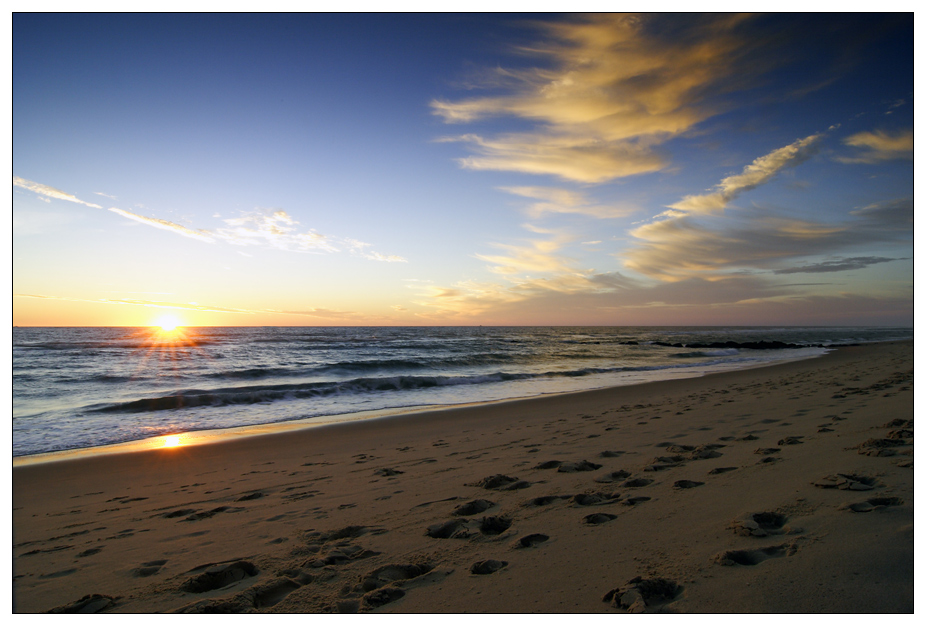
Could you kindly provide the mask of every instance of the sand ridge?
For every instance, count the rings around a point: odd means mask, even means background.
[[[18,612],[72,611],[99,612],[913,612],[913,343],[891,343],[844,349],[818,359],[700,378],[495,404],[192,447],[84,459],[14,468],[14,609]]]

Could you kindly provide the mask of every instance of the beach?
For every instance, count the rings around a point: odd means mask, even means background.
[[[77,611],[111,613],[167,612],[588,613],[661,612],[698,613],[902,613],[914,611],[913,341],[843,347],[817,358],[699,377],[461,407],[223,441],[14,467],[13,474],[13,599],[15,612]]]

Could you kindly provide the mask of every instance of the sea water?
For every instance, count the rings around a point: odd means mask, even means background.
[[[834,345],[912,339],[914,329],[870,327],[730,327],[726,328],[654,327],[224,327],[181,328],[169,333],[155,328],[13,328],[13,457],[130,442],[167,434],[302,421],[306,425],[382,415],[403,408],[419,408],[502,400],[693,376],[821,355]],[[773,350],[738,347],[692,348],[687,345],[732,342],[739,344],[764,341],[790,343],[796,347]]]

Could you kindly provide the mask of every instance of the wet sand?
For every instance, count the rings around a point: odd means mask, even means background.
[[[461,408],[212,443],[22,466],[13,469],[13,595],[15,612],[394,612],[398,613],[549,612],[827,613],[914,612],[913,341],[844,348],[816,359],[711,376]]]

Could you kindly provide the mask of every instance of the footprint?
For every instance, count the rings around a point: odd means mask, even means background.
[[[514,548],[533,548],[551,539],[546,534],[534,533],[535,534],[530,534],[521,538],[515,543]]]
[[[591,525],[597,525],[605,523],[615,519],[617,516],[612,514],[604,513],[596,513],[585,516],[583,519],[583,523]]]
[[[622,487],[635,488],[644,487],[653,483],[653,479],[642,478],[639,478],[626,481],[622,484]]]
[[[905,445],[908,441],[901,439],[871,438],[855,447],[860,455],[875,456],[894,456],[897,452],[894,448]]]
[[[861,491],[873,490],[877,483],[875,478],[858,475],[842,473],[838,473],[833,475],[828,475],[817,481],[813,482],[814,486],[827,489],[831,489],[835,488],[844,490]]]
[[[89,594],[74,602],[51,609],[48,613],[74,613],[87,614],[96,613],[113,605],[115,601],[113,597],[99,594]]]
[[[704,485],[704,482],[695,481],[691,480],[677,480],[673,485],[673,489],[689,489],[703,485]]]
[[[413,564],[390,564],[379,567],[361,577],[360,589],[368,592],[386,586],[395,582],[407,580],[416,578],[429,572],[434,568],[430,563],[417,563]]]
[[[490,559],[491,560],[485,560],[474,563],[470,568],[470,573],[477,575],[486,575],[494,573],[508,565],[509,562]]]
[[[261,492],[258,491],[248,494],[236,499],[236,502],[255,500],[263,497],[265,495]]]
[[[391,587],[387,587],[367,593],[362,598],[364,605],[370,608],[376,608],[395,601],[405,596],[405,591],[399,588]]]
[[[797,549],[794,544],[783,544],[781,545],[771,546],[758,549],[742,550],[731,550],[720,553],[715,558],[715,562],[722,565],[727,566],[741,565],[746,566],[754,566],[768,559],[793,555]]]
[[[645,502],[651,500],[651,497],[643,496],[637,496],[635,497],[631,497],[626,499],[622,504],[629,506],[634,506],[640,503]]]
[[[488,516],[490,517],[485,517],[481,520],[479,530],[485,535],[499,535],[508,529],[512,523],[512,519],[504,516]]]
[[[559,468],[562,462],[557,460],[551,460],[549,461],[543,462],[535,466],[534,468],[544,470],[548,469]]]
[[[602,598],[603,602],[609,602],[614,607],[626,610],[633,613],[643,612],[649,608],[657,608],[670,602],[677,598],[683,589],[674,581],[662,578],[643,579],[642,577],[636,577],[623,586],[610,591]]]
[[[889,507],[903,505],[904,501],[897,497],[873,497],[864,502],[845,505],[840,509],[848,509],[853,512],[861,513],[868,512],[875,510],[880,510]]]
[[[544,506],[549,505],[561,500],[569,500],[574,495],[550,495],[548,496],[543,496],[534,498],[524,504],[524,506]]]
[[[646,471],[658,471],[682,465],[686,460],[686,458],[680,455],[676,455],[672,456],[663,456],[655,458],[643,469]]]
[[[472,516],[483,512],[497,505],[491,501],[483,499],[478,499],[456,507],[453,511],[452,514],[456,516]]]
[[[779,534],[784,533],[788,530],[783,528],[788,519],[784,515],[774,512],[759,512],[745,514],[731,523],[728,527],[734,530],[736,534],[747,536],[764,537],[771,534]]]
[[[589,493],[585,494],[578,494],[573,497],[573,502],[578,505],[582,506],[603,505],[616,502],[621,495],[618,493],[607,494],[597,493]]]
[[[729,472],[738,469],[738,467],[719,467],[713,469],[708,472],[709,475],[721,474]]]
[[[485,489],[498,489],[514,483],[519,480],[514,477],[510,477],[502,474],[498,474],[483,478],[474,485],[477,487],[481,487]]]
[[[255,587],[246,592],[251,596],[251,603],[255,609],[267,608],[276,605],[292,592],[303,585],[287,577],[280,577],[273,580]]]
[[[596,470],[602,467],[602,464],[597,464],[584,460],[579,462],[570,462],[562,463],[558,468],[558,472],[564,473],[583,472]]]
[[[803,443],[800,437],[790,436],[785,438],[778,441],[777,444],[781,446],[786,445],[794,445]]]
[[[131,573],[133,577],[147,577],[156,574],[167,561],[163,559],[162,560],[158,560],[147,562],[132,571]]]
[[[610,483],[618,481],[625,479],[630,476],[630,472],[623,470],[618,470],[606,474],[594,479],[595,482],[600,483]]]
[[[389,468],[381,468],[374,471],[374,474],[378,476],[389,477],[404,474],[404,471],[400,471],[395,469]]]
[[[259,572],[251,562],[240,560],[231,563],[211,565],[202,573],[188,579],[180,585],[180,589],[185,592],[200,593],[218,589],[246,578],[254,576]]]
[[[769,455],[782,451],[778,448],[758,448],[754,450],[754,454],[761,455]]]
[[[611,458],[618,457],[624,454],[624,451],[613,451],[607,450],[599,453],[599,456],[605,458]]]

